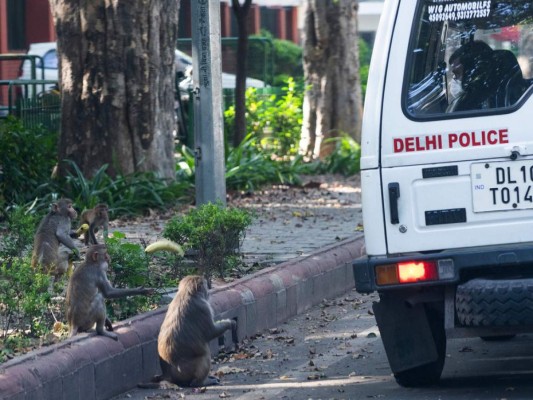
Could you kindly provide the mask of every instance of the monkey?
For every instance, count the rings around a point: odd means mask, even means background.
[[[73,271],[67,287],[66,301],[67,309],[67,320],[70,327],[70,338],[80,332],[89,331],[96,323],[96,334],[118,340],[118,336],[112,332],[113,328],[106,314],[105,299],[117,298],[135,295],[152,294],[154,289],[138,287],[131,289],[124,289],[114,288],[108,279],[107,274],[110,258],[105,244],[96,244],[89,247],[84,262]],[[104,325],[108,331],[104,331]]]
[[[103,227],[104,233],[104,237],[107,237],[108,231],[109,217],[108,212],[108,208],[107,204],[97,204],[93,209],[84,210],[81,214],[80,219],[80,227],[86,222],[89,226],[89,230],[85,233],[84,240],[85,245],[92,244],[98,244],[95,234],[98,230],[98,228]]]
[[[209,375],[211,364],[211,357],[209,342],[223,334],[227,330],[231,329],[236,338],[236,321],[228,319],[215,322],[212,308],[208,301],[209,295],[206,279],[201,276],[191,275],[185,277],[179,282],[178,291],[168,308],[158,336],[158,351],[162,374],[154,376],[151,383],[137,385],[142,388],[150,388],[157,387],[159,382],[165,380],[183,387],[199,387],[218,384],[219,380],[215,377]]]
[[[71,250],[77,258],[79,255],[79,251],[71,237],[71,221],[77,217],[77,212],[73,207],[72,200],[64,198],[52,204],[50,212],[43,218],[38,227],[34,239],[31,264],[33,268],[41,267],[46,272],[54,276],[54,281],[58,279],[68,270],[68,256]]]

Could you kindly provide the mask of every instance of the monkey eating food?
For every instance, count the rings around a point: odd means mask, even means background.
[[[96,324],[96,333],[117,340],[117,335],[112,332],[107,332],[104,327],[109,331],[113,330],[112,325],[106,315],[105,299],[116,298],[153,293],[153,289],[143,288],[124,289],[114,288],[108,279],[107,272],[110,261],[106,245],[99,244],[90,246],[87,252],[85,262],[75,269],[70,279],[67,289],[66,301],[67,307],[67,320],[70,327],[70,337],[90,329]]]
[[[108,206],[102,203],[103,204],[97,204],[93,209],[85,210],[81,213],[80,220],[80,228],[84,224],[88,224],[89,226],[88,232],[85,232],[84,241],[85,245],[92,244],[98,244],[95,234],[98,230],[98,228],[103,227],[104,237],[107,237],[109,221]]]
[[[206,280],[201,276],[187,276],[180,281],[177,294],[169,306],[158,337],[158,350],[162,374],[151,379],[153,383],[165,380],[180,386],[199,387],[218,384],[218,378],[209,375],[211,364],[211,357],[209,342],[223,334],[227,330],[232,329],[235,337],[236,321],[228,319],[218,321],[214,321],[213,311],[208,300],[209,295]],[[154,387],[148,385],[140,385],[140,387]]]
[[[71,221],[77,217],[77,213],[70,199],[61,199],[52,204],[50,212],[43,218],[38,228],[34,238],[33,250],[31,264],[33,268],[42,268],[44,272],[52,274],[55,280],[59,279],[68,269],[68,253],[66,257],[63,252],[59,253],[60,243],[70,250],[65,249],[67,253],[72,250],[77,257],[79,255],[79,251],[71,237]]]

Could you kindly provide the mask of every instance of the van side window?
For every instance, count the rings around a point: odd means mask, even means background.
[[[530,96],[533,91],[533,8],[530,0],[500,1],[472,1],[421,0],[418,11],[418,24],[412,31],[403,91],[403,107],[410,118],[418,119],[468,115],[472,113],[491,113],[508,112],[509,108],[518,107],[522,99]]]

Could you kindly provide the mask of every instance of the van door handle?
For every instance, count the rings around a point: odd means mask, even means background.
[[[390,207],[390,220],[391,224],[399,224],[398,202],[398,198],[400,197],[400,190],[399,183],[393,182],[388,184],[389,199]]]

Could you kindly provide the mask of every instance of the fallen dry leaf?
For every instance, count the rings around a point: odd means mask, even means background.
[[[213,374],[218,377],[219,377],[230,374],[234,374],[244,372],[247,370],[241,368],[226,366],[222,366]]]

